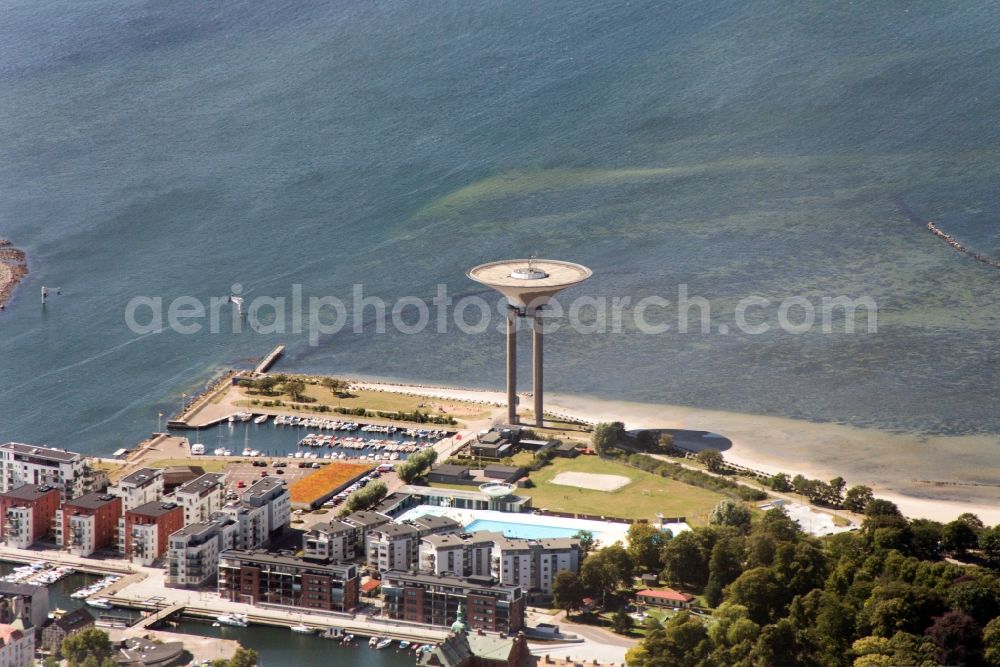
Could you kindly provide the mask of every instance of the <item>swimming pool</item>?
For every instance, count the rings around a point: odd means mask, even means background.
[[[479,532],[483,531],[498,532],[512,538],[535,539],[571,537],[575,536],[581,529],[577,528],[571,528],[549,525],[541,525],[482,519],[476,519],[464,527],[467,532]]]

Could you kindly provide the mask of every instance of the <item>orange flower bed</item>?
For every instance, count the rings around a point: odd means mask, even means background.
[[[373,468],[371,465],[350,463],[330,463],[293,483],[290,487],[290,496],[293,503],[310,504],[316,500]]]

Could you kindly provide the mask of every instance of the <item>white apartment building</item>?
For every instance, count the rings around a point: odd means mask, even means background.
[[[563,569],[578,573],[581,561],[579,540],[575,538],[557,538],[533,540],[508,538],[498,535],[494,540],[493,553],[493,576],[506,585],[517,585],[532,593],[548,596],[552,595],[552,585],[555,575]]]
[[[385,572],[391,570],[409,571],[416,562],[419,539],[418,530],[413,526],[406,524],[389,523],[369,533],[367,548],[367,559],[369,564],[377,568],[379,572]]]
[[[480,532],[469,534],[437,534],[423,537],[420,542],[418,567],[422,573],[462,577],[483,576],[495,578],[505,585],[519,586],[535,597],[551,597],[554,577],[564,569],[578,574],[581,562],[580,544],[577,538],[531,539],[509,538],[500,533]]]
[[[162,469],[142,468],[122,478],[115,486],[110,489],[110,493],[122,498],[123,511],[127,511],[148,503],[158,501],[163,497],[164,488],[163,473]]]
[[[184,525],[206,522],[212,514],[218,511],[222,508],[224,497],[224,485],[225,475],[221,473],[207,473],[177,488],[174,492],[175,501],[184,508]]]
[[[63,499],[75,498],[86,493],[86,478],[87,468],[85,458],[77,453],[57,449],[10,442],[0,446],[0,492],[7,492],[26,484],[60,488]]]
[[[356,555],[358,530],[353,526],[342,521],[335,520],[328,523],[318,523],[303,535],[303,556],[308,559],[321,560],[330,560],[336,562],[346,562],[354,559]]]
[[[283,479],[279,477],[265,477],[256,482],[242,493],[239,500],[228,503],[220,511],[234,520],[238,527],[238,536],[235,549],[250,550],[267,546],[270,542],[272,535],[283,530],[290,524],[291,512],[290,495]]]
[[[35,542],[32,528],[34,521],[34,508],[30,506],[8,507],[4,521],[3,539],[8,546],[20,549],[27,549]]]
[[[492,577],[492,558],[495,533],[479,532],[471,534],[437,534],[422,537],[419,552],[419,570],[424,573],[440,575],[451,575],[460,577],[479,576]]]
[[[167,585],[172,587],[197,588],[209,585],[216,578],[218,571],[219,555],[224,551],[237,548],[239,529],[237,522],[225,514],[217,513],[207,522],[189,525],[171,535],[169,539],[167,557]]]

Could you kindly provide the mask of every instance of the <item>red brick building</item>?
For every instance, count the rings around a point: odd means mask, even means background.
[[[219,555],[218,592],[224,599],[252,604],[269,604],[337,612],[350,612],[358,606],[360,579],[356,565],[314,561],[297,557],[260,551],[228,550]]]
[[[65,502],[57,514],[57,537],[59,542],[74,555],[87,556],[100,549],[117,547],[117,535],[119,519],[122,513],[122,500],[118,497],[97,493],[91,493]]]
[[[173,502],[153,501],[141,505],[125,512],[119,541],[123,554],[137,564],[151,565],[167,552],[169,536],[184,527],[184,507]]]
[[[61,490],[55,487],[26,484],[0,495],[0,534],[6,545],[17,548],[28,548],[36,541],[48,535],[51,531],[53,521],[61,500]]]
[[[524,628],[526,605],[526,594],[520,586],[502,584],[490,577],[477,576],[461,577],[400,571],[390,571],[383,574],[382,585],[385,614],[394,619],[441,626],[450,626],[458,617],[459,607],[464,605],[466,622],[471,629],[493,632],[514,633]]]

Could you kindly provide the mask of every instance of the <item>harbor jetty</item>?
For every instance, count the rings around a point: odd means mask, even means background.
[[[968,256],[977,261],[985,264],[993,268],[1000,269],[1000,261],[996,261],[977,252],[961,243],[952,236],[941,229],[932,222],[927,222],[926,227],[931,233],[945,241],[954,249]]]
[[[4,239],[0,239],[0,310],[4,309],[16,286],[28,273],[27,259],[24,252],[12,246],[11,241]]]

